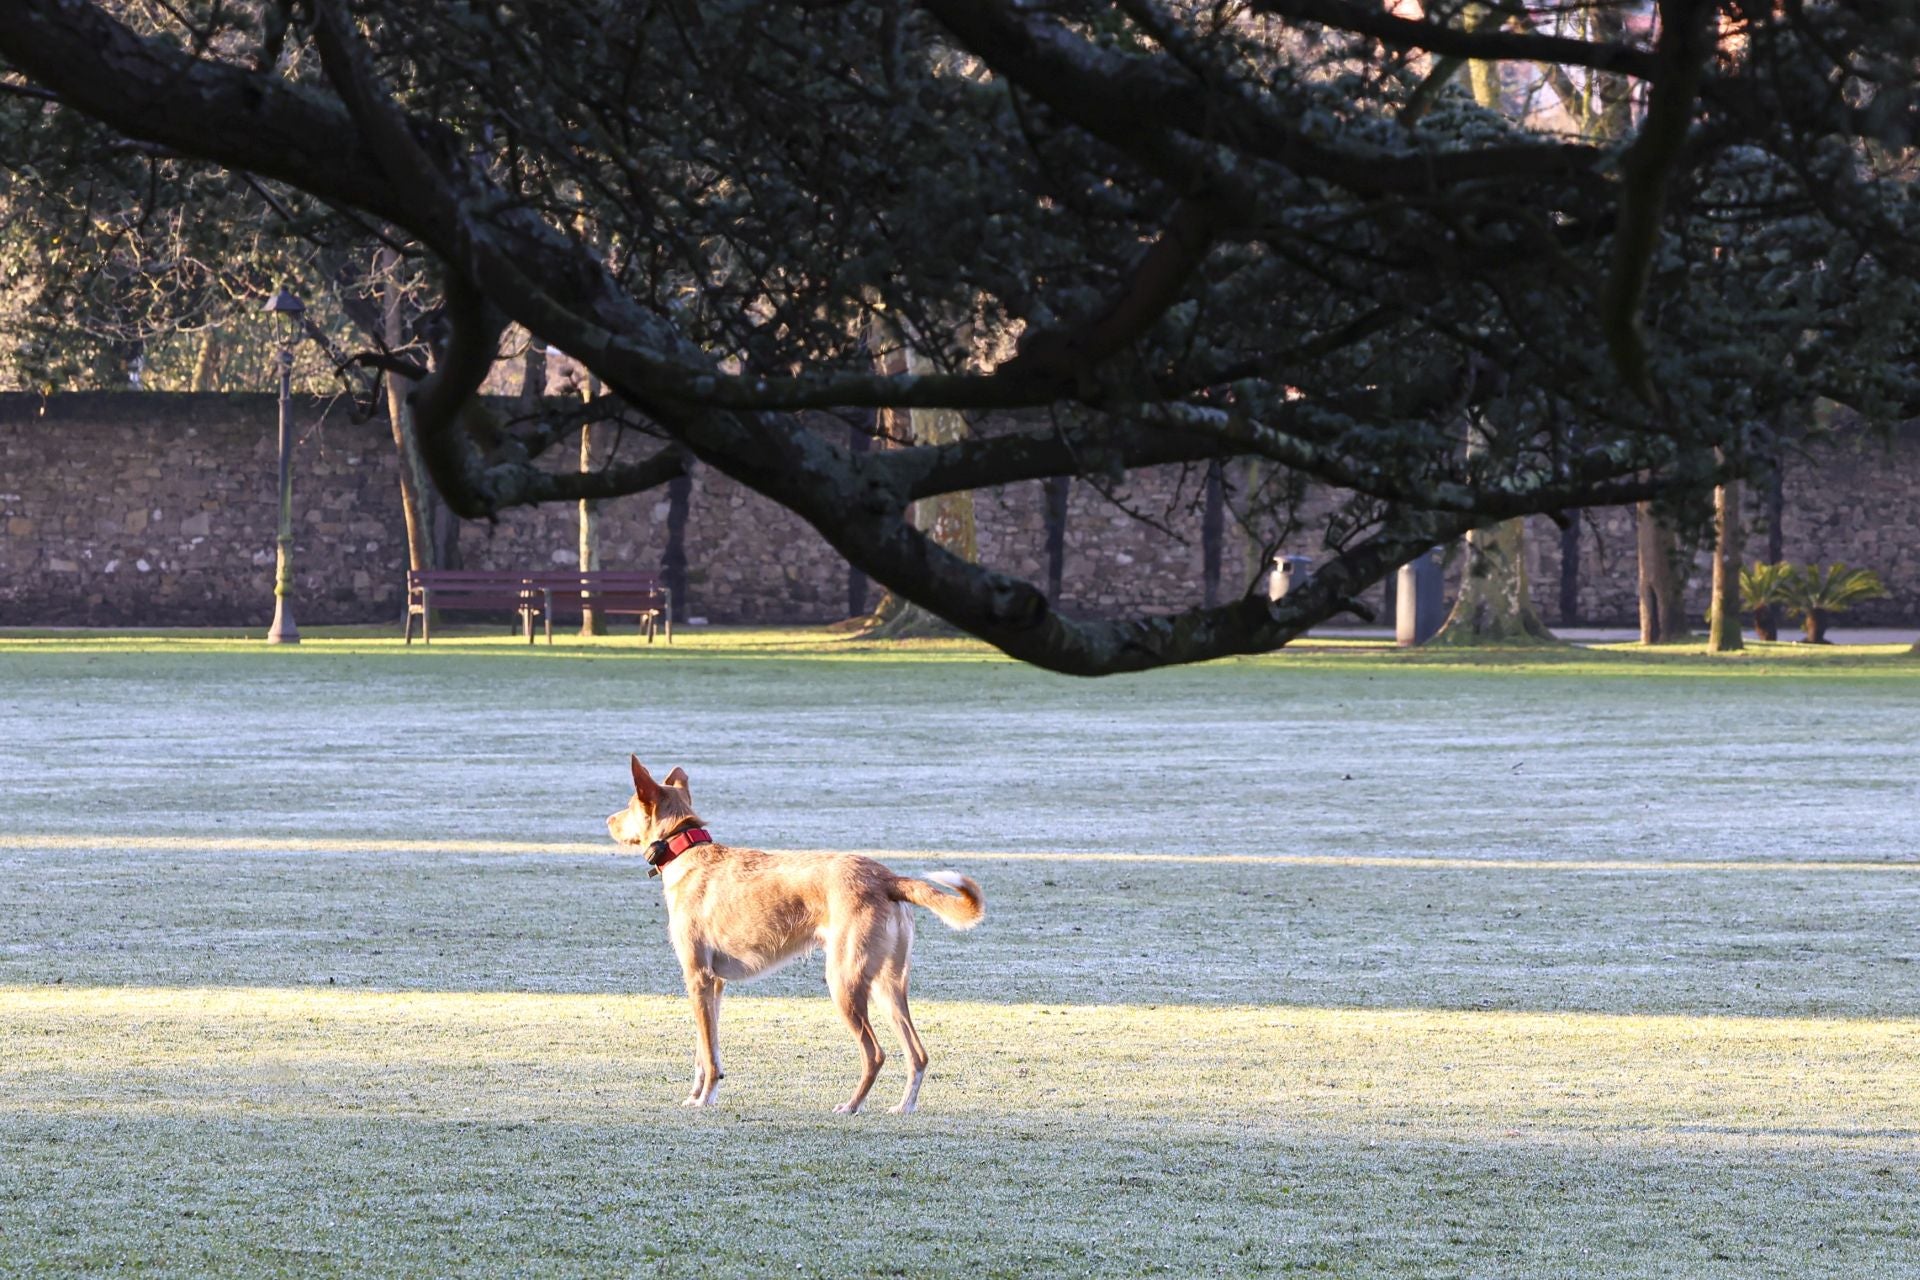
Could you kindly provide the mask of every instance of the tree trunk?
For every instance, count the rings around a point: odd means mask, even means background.
[[[1224,464],[1217,459],[1208,463],[1205,475],[1205,489],[1202,530],[1202,552],[1203,602],[1205,607],[1212,608],[1218,604],[1224,527]]]
[[[684,472],[668,482],[667,544],[662,556],[662,579],[670,594],[670,611],[672,622],[685,623],[689,616],[689,561],[686,550],[686,530],[689,518],[692,483],[692,475]]]
[[[1560,531],[1559,624],[1564,627],[1578,626],[1580,617],[1579,595],[1581,542],[1580,511],[1566,512],[1567,522]]]
[[[1458,598],[1447,621],[1429,643],[1438,645],[1521,644],[1555,641],[1532,604],[1525,560],[1525,520],[1518,518],[1468,532],[1464,541],[1467,559]],[[1469,63],[1470,86],[1476,103],[1489,111],[1503,110],[1499,63],[1476,61]],[[1470,8],[1468,25],[1473,28],[1496,22],[1486,5]],[[1480,447],[1474,428],[1469,428],[1469,453]]]
[[[1042,482],[1043,492],[1048,574],[1048,600],[1057,609],[1062,595],[1066,549],[1065,539],[1072,482],[1072,477],[1063,475],[1049,478]]]
[[[1446,623],[1429,643],[1439,645],[1551,643],[1555,638],[1538,616],[1531,602],[1525,563],[1524,520],[1516,519],[1469,532],[1464,542],[1467,558],[1456,603]]]
[[[972,491],[959,491],[916,500],[909,511],[910,522],[946,550],[969,561],[977,560],[977,532]],[[940,618],[888,592],[860,636],[869,639],[894,639],[953,634],[953,629]],[[905,435],[915,445],[953,444],[968,437],[971,432],[963,413],[949,409],[913,409],[906,412]],[[938,370],[909,346],[906,351],[907,372],[924,375]],[[900,411],[890,410],[889,428],[899,428]],[[897,430],[888,430],[888,436],[898,436]]]
[[[547,379],[547,361],[544,346],[539,339],[530,337],[527,349],[523,356],[522,379],[518,397],[522,405],[530,408],[537,405],[545,396]]]
[[[1241,460],[1240,487],[1242,517],[1237,521],[1242,535],[1237,540],[1241,550],[1240,588],[1243,594],[1251,592],[1264,597],[1272,567],[1271,558],[1274,549],[1266,545],[1255,518],[1256,508],[1263,502],[1262,485],[1265,478],[1260,460],[1255,456]]]
[[[1770,462],[1766,474],[1765,489],[1767,541],[1766,563],[1777,564],[1784,558],[1783,533],[1784,496],[1782,466],[1777,458]],[[1756,634],[1761,640],[1776,641],[1782,618],[1781,610],[1775,605],[1766,605],[1755,611]],[[1920,644],[1916,644],[1916,652],[1920,652]]]
[[[414,382],[396,373],[388,373],[385,387],[391,429],[397,453],[399,479],[410,570],[418,571],[436,566],[421,496],[430,491],[424,478],[424,465],[413,439],[411,412],[407,399]],[[386,345],[392,350],[406,345],[402,293],[390,277],[383,291],[382,323]],[[391,250],[381,249],[377,268],[388,275],[398,267],[398,254]]]
[[[847,581],[847,618],[857,619],[867,614],[867,600],[869,592],[869,578],[862,570],[849,563]],[[869,415],[861,421],[850,422],[848,428],[848,446],[851,453],[867,453],[873,446],[874,417]]]
[[[1678,570],[1678,539],[1673,529],[1655,515],[1652,503],[1643,501],[1636,506],[1640,635],[1641,643],[1650,645],[1685,639],[1689,634],[1682,599],[1684,580]]]
[[[1708,653],[1725,653],[1743,650],[1739,581],[1744,533],[1740,510],[1740,487],[1736,480],[1716,487],[1715,500],[1716,515],[1712,599],[1709,621]]]
[[[210,327],[203,332],[200,346],[191,375],[189,390],[193,392],[211,392],[217,389],[225,352],[223,340],[219,329]]]
[[[597,517],[598,501],[582,498],[578,504],[578,549],[579,569],[584,572],[600,569]],[[594,424],[582,425],[580,436],[579,469],[582,474],[591,472],[593,465]],[[606,634],[605,622],[596,606],[588,602],[583,607],[581,630],[582,636],[598,636]]]

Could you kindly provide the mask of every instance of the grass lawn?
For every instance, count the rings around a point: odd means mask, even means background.
[[[956,641],[872,649],[809,633],[685,633],[672,650],[620,640],[535,647],[477,634],[403,652],[387,635],[318,633],[294,652],[227,637],[0,634],[0,1275],[760,1275],[1920,1276],[1920,664],[1901,653],[1765,648],[1731,661],[1675,650],[1402,655],[1349,644],[1107,682],[1045,676]],[[723,841],[879,851],[901,869],[963,868],[986,887],[988,924],[968,936],[921,924],[915,1009],[934,1061],[918,1116],[833,1116],[857,1063],[811,960],[730,995],[722,1027],[728,1079],[714,1112],[682,1110],[692,1045],[656,883],[605,844],[601,818],[624,801],[626,752],[689,770],[703,815]],[[887,1105],[902,1081],[896,1054],[873,1097]]]

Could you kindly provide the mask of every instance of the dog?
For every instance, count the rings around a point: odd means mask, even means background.
[[[852,854],[781,854],[714,843],[693,808],[686,772],[677,767],[657,783],[635,756],[630,759],[634,793],[627,806],[606,820],[611,837],[621,845],[645,847],[648,861],[663,881],[671,939],[681,965],[695,1020],[695,1070],[687,1107],[713,1106],[723,1078],[718,1046],[719,1007],[726,983],[756,979],[818,946],[823,951],[828,990],[858,1042],[863,1071],[851,1098],[834,1109],[847,1115],[859,1112],[885,1061],[869,1016],[869,997],[879,996],[909,1056],[913,1070],[894,1113],[913,1113],[929,1060],[908,1008],[908,979],[914,924],[910,906],[926,907],[953,929],[971,929],[984,919],[984,896],[972,878],[942,871],[921,880],[897,875],[875,860]]]

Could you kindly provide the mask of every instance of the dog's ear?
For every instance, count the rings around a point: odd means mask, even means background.
[[[635,792],[645,807],[650,811],[656,807],[660,788],[634,754],[630,759]]]
[[[664,785],[676,786],[684,790],[688,789],[689,780],[688,776],[683,768],[677,766],[664,778]]]

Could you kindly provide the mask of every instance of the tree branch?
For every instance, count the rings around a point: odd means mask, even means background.
[[[1526,61],[1580,67],[1656,81],[1666,68],[1652,52],[1628,45],[1604,43],[1533,33],[1509,33],[1486,28],[1473,31],[1445,26],[1430,20],[1402,18],[1380,8],[1368,8],[1343,0],[1250,0],[1252,11],[1371,37],[1392,48],[1421,49],[1449,57],[1475,61]]]
[[[1657,79],[1639,136],[1622,158],[1623,181],[1611,263],[1600,301],[1602,330],[1615,365],[1633,394],[1650,407],[1658,402],[1650,370],[1641,315],[1658,238],[1669,174],[1683,150],[1705,62],[1715,48],[1709,25],[1716,7],[1707,0],[1661,0],[1662,30],[1656,52],[1666,73]]]

